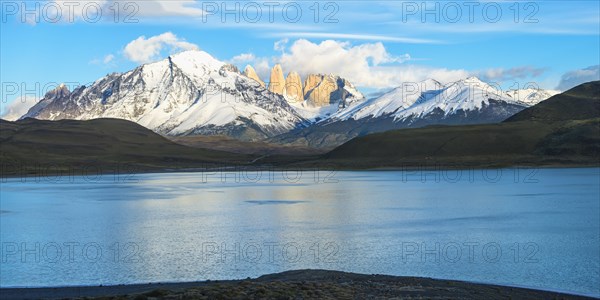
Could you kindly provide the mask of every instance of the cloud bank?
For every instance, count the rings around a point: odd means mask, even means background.
[[[167,48],[170,52],[176,52],[188,50],[197,50],[200,48],[196,45],[188,42],[183,39],[179,38],[174,34],[170,32],[167,32],[162,34],[148,38],[141,36],[126,45],[123,52],[126,58],[137,63],[148,63],[160,59],[161,52]]]
[[[570,71],[562,75],[561,79],[557,87],[558,90],[566,91],[567,90],[578,85],[586,82],[600,80],[600,65],[595,65],[582,69]]]
[[[26,96],[21,96],[11,102],[7,104],[2,102],[2,108],[0,112],[0,118],[6,120],[11,121],[15,121],[17,120],[26,113],[27,113],[29,109],[35,105],[37,101],[36,97]]]

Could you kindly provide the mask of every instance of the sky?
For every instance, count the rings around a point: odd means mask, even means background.
[[[600,5],[598,1],[456,1],[208,1],[186,0],[174,1],[90,0],[20,1],[2,0],[0,27],[0,79],[2,83],[0,117],[22,114],[48,91],[65,82],[71,90],[76,86],[90,83],[112,72],[124,72],[143,64],[166,58],[170,54],[192,49],[205,51],[220,60],[235,64],[241,69],[251,64],[264,81],[268,81],[269,70],[275,63],[281,63],[284,73],[296,71],[303,77],[311,73],[334,73],[348,79],[366,94],[388,90],[407,82],[415,82],[430,78],[446,83],[474,75],[503,89],[531,87],[564,90],[583,82],[600,79]]]

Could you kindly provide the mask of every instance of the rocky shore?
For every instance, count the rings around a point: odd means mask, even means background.
[[[265,275],[255,279],[177,283],[162,283],[110,286],[16,289],[0,289],[0,299],[168,299],[594,299],[587,297],[555,292],[513,287],[472,283],[459,281],[412,277],[403,277],[383,275],[369,275],[323,270],[297,270],[274,274]]]

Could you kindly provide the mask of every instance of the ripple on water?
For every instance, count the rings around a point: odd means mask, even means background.
[[[261,205],[289,205],[309,202],[310,201],[290,200],[247,200],[243,202],[252,204]]]

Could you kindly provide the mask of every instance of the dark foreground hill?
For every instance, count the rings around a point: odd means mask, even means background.
[[[177,144],[133,122],[117,119],[98,119],[87,121],[68,120],[54,121],[45,121],[33,119],[26,119],[15,122],[0,120],[0,157],[2,161],[2,176],[61,172],[69,170],[85,170],[93,172],[111,173],[115,171],[130,172],[179,168],[197,168],[208,167],[220,164],[248,164],[253,158],[249,156],[204,149],[192,148]]]
[[[326,154],[323,161],[328,164],[341,167],[358,168],[376,168],[412,166],[440,166],[453,167],[487,166],[494,167],[516,165],[600,165],[600,81],[583,84],[519,113],[500,124],[461,126],[435,126],[423,128],[398,130],[364,136],[352,140]]]
[[[174,283],[163,283],[111,286],[47,288],[12,288],[0,289],[0,295],[5,299],[594,299],[589,297],[515,287],[473,283],[450,280],[382,275],[371,275],[323,270],[295,270],[281,273],[265,275],[255,279]]]

